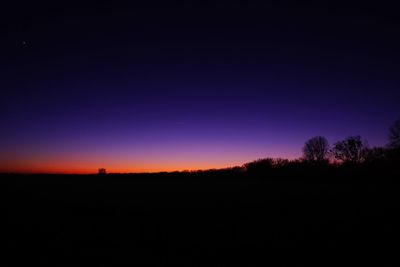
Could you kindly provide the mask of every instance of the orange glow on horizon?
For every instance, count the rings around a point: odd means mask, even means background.
[[[182,166],[156,167],[150,168],[140,167],[136,166],[135,168],[130,167],[122,168],[107,168],[107,166],[102,166],[90,168],[90,167],[85,168],[73,167],[69,168],[55,167],[49,167],[45,166],[34,168],[25,167],[15,168],[0,168],[0,173],[11,173],[34,174],[42,173],[45,174],[96,174],[99,168],[105,168],[108,173],[154,173],[163,172],[186,171],[206,170],[213,169],[220,169],[244,165],[242,164],[236,164],[234,165],[225,166],[213,165],[203,165],[199,167],[194,165],[190,166]]]
[[[15,173],[38,173],[61,174],[96,174],[99,168],[105,168],[108,173],[147,173],[168,172],[189,170],[190,171],[199,170],[220,169],[238,166],[268,156],[255,153],[241,154],[237,153],[211,154],[207,156],[192,153],[171,155],[155,155],[150,157],[152,158],[118,154],[100,154],[98,155],[91,153],[77,155],[60,153],[52,155],[44,154],[16,154],[0,160],[0,172]],[[286,158],[291,159],[298,158],[294,155]]]
[[[81,165],[77,164],[60,163],[54,164],[49,163],[31,164],[27,164],[25,165],[19,164],[4,166],[0,166],[0,172],[23,173],[31,173],[33,174],[38,173],[61,174],[96,174],[99,168],[105,168],[108,173],[147,173],[168,172],[190,170],[188,171],[198,170],[219,169],[243,165],[246,162],[234,162],[225,164],[201,163],[194,163],[187,162],[179,164],[170,164],[168,163],[158,164],[85,164]]]

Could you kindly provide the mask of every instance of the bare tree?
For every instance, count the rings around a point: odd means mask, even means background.
[[[329,146],[328,142],[326,138],[322,136],[317,136],[312,138],[307,141],[306,142],[303,148],[303,155],[304,159],[308,161],[321,162],[326,160],[328,155],[329,150]]]
[[[345,162],[359,163],[365,160],[365,156],[367,148],[368,147],[366,142],[361,140],[361,136],[351,136],[342,141],[336,142],[333,147],[332,152],[335,158],[338,160]]]
[[[400,117],[399,119],[395,121],[393,125],[390,127],[389,132],[389,147],[397,149],[400,148]]]

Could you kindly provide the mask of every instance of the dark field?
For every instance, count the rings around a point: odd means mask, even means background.
[[[273,178],[236,173],[212,172],[205,174],[187,174],[183,173],[144,175],[66,176],[58,175],[1,175],[1,183],[6,192],[2,205],[6,211],[5,242],[8,249],[2,261],[49,264],[121,264],[203,266],[260,266],[268,264],[274,266],[345,265],[362,265],[372,263],[378,266],[396,265],[391,256],[397,251],[394,217],[398,214],[398,188],[395,173],[380,177],[371,172],[367,178],[363,173],[326,178],[316,175],[310,178],[277,177]]]

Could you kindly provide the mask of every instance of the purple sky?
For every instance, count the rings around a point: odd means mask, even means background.
[[[388,128],[400,114],[400,88],[399,19],[393,10],[364,4],[355,6],[334,6],[327,4],[304,5],[297,3],[271,4],[235,1],[229,4],[174,2],[138,6],[97,1],[93,4],[81,5],[54,3],[38,5],[34,2],[22,10],[11,5],[3,22],[5,32],[1,48],[2,57],[1,108],[0,171],[43,172],[95,172],[100,166],[112,171],[150,171],[213,168],[237,165],[262,157],[296,158],[301,156],[301,148],[307,139],[316,135],[326,136],[331,143],[352,135],[361,135],[372,146],[386,145]]]

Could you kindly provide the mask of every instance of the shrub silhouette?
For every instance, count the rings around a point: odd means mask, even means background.
[[[306,142],[303,148],[303,156],[304,160],[314,162],[322,162],[327,160],[327,158],[329,150],[329,146],[328,142],[326,138],[322,136],[316,136],[306,141]]]
[[[385,148],[379,147],[372,147],[374,148],[369,148],[365,150],[365,154],[364,155],[366,164],[367,163],[381,162],[387,160],[388,152]]]
[[[264,159],[260,159],[244,164],[244,166],[245,170],[249,173],[264,173],[269,171],[273,168],[274,164],[274,159],[270,158],[266,158]]]

